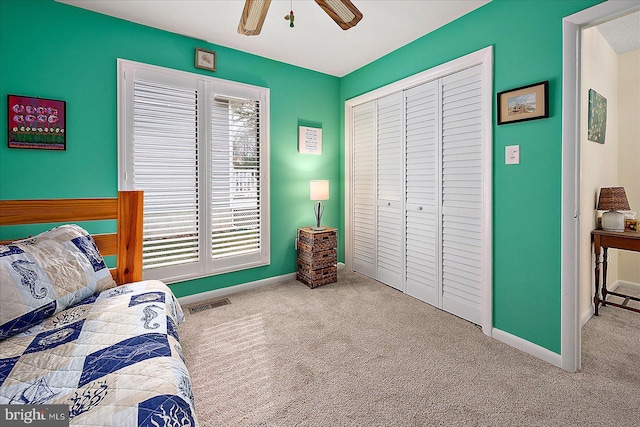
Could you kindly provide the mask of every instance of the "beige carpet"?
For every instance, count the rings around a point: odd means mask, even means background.
[[[640,418],[640,314],[609,307],[601,309],[601,316],[590,319],[583,331],[583,371],[570,374],[484,335],[476,326],[358,274],[339,272],[339,282],[311,290],[298,281],[290,281],[229,296],[232,304],[193,314],[185,308],[187,319],[179,330],[187,365],[191,373],[198,417],[203,426],[634,426]]]

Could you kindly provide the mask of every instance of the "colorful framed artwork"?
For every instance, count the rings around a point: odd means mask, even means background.
[[[605,142],[606,129],[607,109],[607,99],[592,89],[589,89],[588,126],[588,130],[587,139],[604,145]]]
[[[199,48],[195,48],[195,67],[211,71],[216,71],[216,52]]]
[[[498,125],[545,118],[549,117],[548,81],[541,82],[504,91],[497,94],[498,116]]]
[[[66,150],[66,110],[66,101],[12,95],[8,95],[8,148],[24,148],[54,150]]]

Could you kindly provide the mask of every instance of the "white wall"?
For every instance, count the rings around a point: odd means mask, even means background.
[[[583,31],[581,91],[582,98],[581,117],[580,216],[580,283],[579,312],[583,324],[593,312],[592,304],[594,288],[594,262],[591,244],[590,232],[595,226],[598,214],[596,207],[599,188],[607,186],[624,186],[631,209],[637,213],[636,218],[640,217],[640,50],[617,55],[598,30],[593,27]],[[609,287],[619,281],[640,285],[640,254],[624,251],[610,250],[608,278]],[[594,89],[607,99],[607,123],[605,145],[587,140],[588,110],[588,89]]]
[[[596,224],[596,210],[599,187],[619,186],[618,173],[618,62],[617,55],[595,26],[583,31],[582,38],[581,115],[580,138],[581,161],[580,172],[580,270],[579,315],[583,323],[590,317],[593,311],[592,305],[594,289],[594,267],[590,233]],[[605,144],[587,140],[588,110],[588,90],[592,88],[607,99],[607,119]],[[615,249],[610,251],[608,283],[613,285],[618,279],[618,257]]]
[[[618,122],[619,142],[618,149],[619,179],[620,185],[624,186],[631,209],[636,212],[636,218],[640,218],[640,50],[636,50],[618,56],[618,83],[619,95],[618,99],[619,115]],[[619,280],[640,284],[640,254],[626,251],[619,251],[619,267],[618,272]]]

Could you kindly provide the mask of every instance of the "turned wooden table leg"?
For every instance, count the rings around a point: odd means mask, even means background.
[[[594,241],[595,266],[595,291],[593,300],[595,307],[595,315],[597,316],[599,315],[598,311],[600,300],[599,296],[600,278],[600,249],[599,240],[598,236],[595,236]]]
[[[595,291],[593,300],[595,307],[595,315],[597,316],[599,315],[598,310],[600,302],[599,294],[600,282],[600,258],[599,254],[596,254],[595,259]]]
[[[608,255],[608,248],[604,246],[603,250],[602,267],[602,277],[601,300],[601,305],[606,307],[606,300],[608,291],[607,290],[607,277]]]

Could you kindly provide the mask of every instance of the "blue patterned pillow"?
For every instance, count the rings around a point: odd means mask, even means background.
[[[18,241],[8,245],[0,245],[0,324],[0,339],[4,339],[22,332],[39,323],[48,317],[96,293],[116,285],[92,237],[83,229],[76,225],[65,225],[47,231],[29,239]]]

